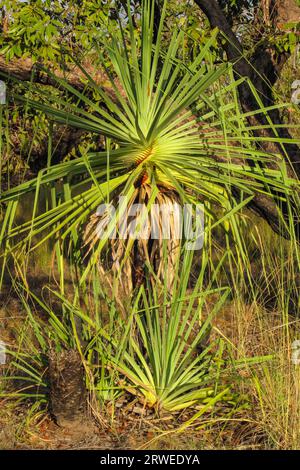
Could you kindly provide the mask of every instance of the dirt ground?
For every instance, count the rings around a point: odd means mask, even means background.
[[[244,416],[245,420],[240,415],[240,420],[237,424],[226,427],[220,426],[214,426],[209,430],[192,429],[179,433],[174,426],[174,422],[168,427],[158,421],[151,423],[147,420],[131,416],[122,423],[115,424],[110,428],[108,421],[103,421],[102,426],[93,419],[88,419],[84,424],[74,422],[73,426],[64,428],[57,426],[48,414],[43,414],[29,422],[26,419],[26,411],[24,407],[11,409],[7,408],[0,402],[1,409],[0,420],[0,449],[21,450],[53,450],[57,449],[98,450],[136,449],[170,450],[233,449],[255,449],[264,448],[263,436],[256,435],[254,440],[253,430]]]

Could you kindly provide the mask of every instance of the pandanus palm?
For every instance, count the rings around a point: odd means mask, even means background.
[[[50,105],[30,98],[30,89],[25,96],[15,96],[34,108],[47,114],[51,120],[105,136],[107,140],[107,149],[100,152],[87,152],[79,158],[49,167],[34,180],[26,182],[3,195],[2,201],[10,201],[4,226],[10,227],[6,239],[10,244],[13,237],[23,235],[22,242],[32,240],[34,235],[46,233],[37,244],[59,232],[62,243],[67,238],[76,243],[78,228],[87,224],[88,219],[102,202],[112,201],[119,195],[126,196],[129,206],[138,201],[145,201],[148,210],[152,204],[194,203],[200,199],[204,200],[207,217],[214,218],[210,204],[218,205],[223,209],[233,235],[238,239],[235,213],[250,201],[257,192],[265,193],[275,188],[278,199],[284,198],[288,192],[291,181],[286,177],[283,165],[278,156],[271,156],[253,147],[253,138],[238,105],[236,90],[239,83],[233,80],[232,68],[229,63],[215,65],[212,60],[211,47],[216,41],[217,31],[213,31],[194,61],[185,64],[181,57],[184,32],[173,32],[166,53],[161,51],[166,3],[163,8],[159,27],[154,41],[154,2],[143,0],[142,6],[140,36],[138,36],[129,13],[125,33],[120,23],[119,36],[105,37],[101,50],[105,51],[102,61],[112,93],[107,94],[77,62],[88,80],[86,89],[100,97],[98,101],[93,100],[90,93],[79,92],[64,80],[53,76],[59,87],[75,98],[73,104],[63,96],[58,97],[41,90]],[[159,275],[164,274],[159,261],[162,244],[161,239],[154,243],[143,240],[111,242],[115,267],[128,266],[128,259],[133,260],[133,280],[139,284],[142,280],[141,266],[145,263]],[[34,207],[32,220],[13,229],[11,223],[15,210],[15,201],[29,191],[36,191],[36,202],[41,188],[59,181],[64,181],[64,189],[51,209],[37,215]],[[99,262],[100,255],[107,242],[116,220],[105,221],[105,215],[92,215],[85,232],[85,238],[93,250],[81,280],[84,281],[92,265]],[[168,244],[171,271],[173,255],[177,257],[178,245],[172,236]],[[278,168],[270,170],[263,164],[271,158],[278,163]],[[106,225],[106,235],[98,238],[99,224]],[[119,215],[128,210],[128,206],[119,207]],[[223,216],[215,224],[225,222]],[[73,192],[72,183],[77,187]],[[257,112],[267,112],[262,108]]]

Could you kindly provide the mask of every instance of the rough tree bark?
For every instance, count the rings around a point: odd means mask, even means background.
[[[81,425],[87,420],[87,391],[85,383],[85,374],[80,355],[77,350],[68,349],[58,352],[51,350],[49,354],[49,367],[50,395],[49,393],[50,410],[56,422],[60,426],[65,427],[77,425]]]

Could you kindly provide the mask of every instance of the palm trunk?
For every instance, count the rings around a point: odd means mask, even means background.
[[[49,356],[50,405],[50,411],[58,425],[66,428],[85,421],[87,414],[87,392],[85,382],[85,372],[79,352],[75,350],[70,349],[58,352],[51,350]]]

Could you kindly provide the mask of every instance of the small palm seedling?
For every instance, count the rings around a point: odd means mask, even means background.
[[[129,322],[136,330],[136,335],[132,333],[132,329],[127,328],[128,336],[125,340],[126,349],[118,348],[110,358],[113,366],[126,380],[125,390],[137,397],[144,407],[154,408],[158,413],[168,411],[174,412],[193,406],[213,405],[217,400],[230,400],[231,395],[230,388],[220,373],[220,363],[225,373],[222,341],[217,340],[208,342],[212,320],[221,308],[229,293],[229,288],[203,289],[202,283],[203,279],[200,274],[193,289],[189,288],[190,273],[193,256],[192,252],[186,252],[181,263],[177,263],[175,270],[175,280],[171,296],[166,281],[162,289],[157,283],[145,293],[143,285],[140,290],[141,301],[135,303]],[[209,295],[217,295],[219,299],[207,318],[202,317],[203,306]],[[166,255],[163,261],[168,262]]]
[[[179,412],[186,409],[196,409],[195,420],[203,414],[216,410],[217,402],[224,410],[241,404],[239,396],[234,393],[233,379],[236,369],[250,364],[254,366],[258,363],[270,359],[270,357],[257,357],[245,358],[234,362],[223,338],[216,336],[209,341],[210,334],[215,318],[220,312],[230,292],[228,287],[215,287],[211,284],[205,288],[203,284],[204,274],[207,267],[207,257],[202,261],[200,272],[196,278],[194,287],[189,286],[192,275],[194,253],[186,250],[181,260],[177,262],[175,269],[175,278],[171,294],[166,279],[163,286],[158,283],[140,287],[137,297],[130,310],[130,314],[125,325],[124,335],[118,341],[113,337],[108,342],[106,336],[101,344],[95,346],[99,353],[106,355],[106,359],[109,370],[116,373],[117,383],[145,409],[149,409],[160,415],[166,412]],[[206,303],[215,298],[214,305],[208,313],[204,313]],[[168,263],[167,251],[163,262]],[[222,260],[217,269],[222,267]]]

